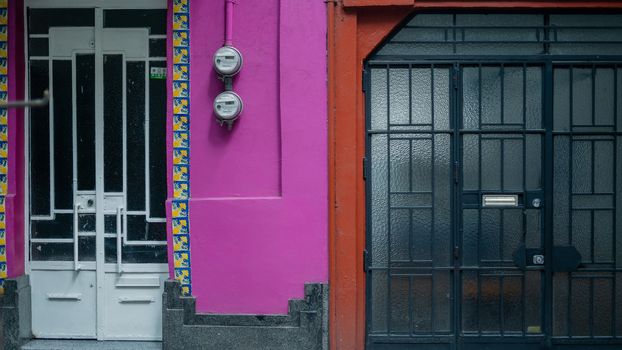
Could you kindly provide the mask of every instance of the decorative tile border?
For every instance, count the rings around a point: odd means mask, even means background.
[[[172,221],[174,268],[174,277],[181,283],[182,295],[192,295],[191,278],[189,221],[188,212],[188,200],[190,191],[189,170],[190,136],[189,132],[190,112],[190,59],[189,0],[173,0],[173,7],[173,182]]]
[[[8,183],[7,180],[8,171],[7,167],[8,161],[8,112],[6,108],[1,108],[0,111],[0,295],[5,293],[3,285],[8,273],[6,239],[6,199]],[[8,0],[0,0],[0,101],[6,102],[8,99],[8,5]]]

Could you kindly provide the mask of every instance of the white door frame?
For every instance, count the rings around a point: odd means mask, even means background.
[[[103,205],[105,201],[103,161],[104,157],[104,140],[103,136],[104,122],[103,108],[104,100],[104,49],[103,36],[106,29],[103,28],[103,9],[167,9],[167,0],[25,0],[25,8],[95,8],[94,38],[95,72],[95,146],[96,172],[95,182],[96,204],[96,232],[102,233],[96,235],[96,262],[81,263],[83,270],[96,270],[96,310],[96,331],[98,341],[108,338],[104,328],[106,323],[105,283],[106,273],[115,273],[119,267],[106,264],[105,259],[104,239],[105,225]],[[29,124],[29,110],[25,109],[24,129],[25,137],[24,147],[25,185],[24,202],[25,266],[26,274],[31,274],[34,263],[37,270],[71,270],[74,262],[46,262],[42,264],[30,261],[31,240],[30,235],[30,175],[29,152],[30,145]],[[123,272],[150,273],[168,273],[168,264],[123,264]],[[29,40],[27,11],[24,11],[25,20],[24,37],[25,44]],[[25,68],[26,73],[25,96],[29,96],[30,80],[29,69]],[[25,64],[29,67],[28,43],[26,44],[24,54]],[[166,38],[168,35],[152,35],[151,38],[155,37]],[[146,61],[156,61],[162,59],[150,59],[147,53]],[[122,251],[117,251],[119,257]],[[73,242],[77,246],[79,242]]]
[[[24,86],[24,96],[29,96],[29,88],[30,76],[28,66],[29,55],[28,48],[29,31],[28,30],[28,8],[92,8],[97,7],[105,9],[168,9],[167,0],[24,0],[24,24],[23,31],[24,49],[25,77],[27,83]],[[24,259],[25,273],[30,274],[31,268],[30,253],[30,201],[30,180],[29,157],[29,124],[30,112],[27,107],[24,111],[24,163],[24,221]],[[143,267],[137,267],[137,271],[142,271],[167,272],[169,271],[157,266],[145,266]],[[62,265],[56,264],[52,264],[52,269],[59,269]]]

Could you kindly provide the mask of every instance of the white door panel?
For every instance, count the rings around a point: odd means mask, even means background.
[[[96,329],[94,319],[96,311],[96,291],[95,286],[96,280],[95,271],[32,271],[30,276],[32,289],[32,313],[33,318],[32,329],[35,337],[44,338],[96,338]]]
[[[168,274],[155,275],[153,274],[107,273],[106,278],[106,321],[105,325],[106,339],[129,340],[154,340],[161,339],[162,321],[161,317],[162,307],[162,293],[163,283]]]

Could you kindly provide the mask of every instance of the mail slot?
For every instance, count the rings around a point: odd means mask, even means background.
[[[484,194],[482,198],[482,205],[485,207],[517,207],[519,204],[519,200],[518,195]]]

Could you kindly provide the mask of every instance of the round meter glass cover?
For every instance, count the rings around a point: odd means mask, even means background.
[[[214,111],[220,119],[228,120],[236,118],[241,112],[243,108],[242,100],[236,93],[229,91],[225,91],[217,96],[214,102]]]
[[[232,76],[238,73],[242,66],[242,56],[239,50],[233,47],[229,46],[224,46],[217,50],[214,56],[214,66],[217,72],[222,75],[227,76]]]

